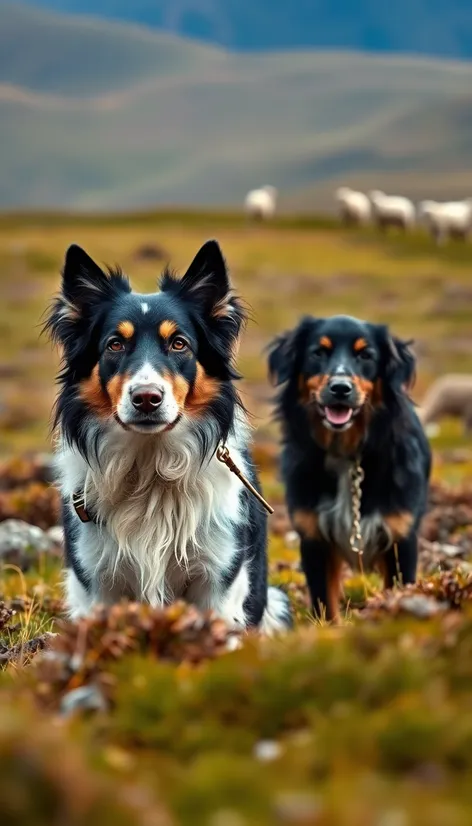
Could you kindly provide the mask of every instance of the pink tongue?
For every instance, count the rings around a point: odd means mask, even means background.
[[[353,412],[351,408],[337,408],[325,407],[325,413],[326,417],[329,422],[335,425],[341,425],[345,424],[350,421]]]

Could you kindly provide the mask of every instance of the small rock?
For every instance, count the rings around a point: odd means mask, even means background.
[[[437,552],[451,558],[461,556],[465,553],[464,549],[459,546],[454,545],[450,544],[438,544]]]
[[[431,422],[425,426],[425,432],[428,438],[431,439],[437,438],[440,434],[441,430],[439,424]]]
[[[106,711],[108,708],[108,703],[99,688],[94,685],[86,685],[73,690],[63,696],[60,707],[61,713],[65,716],[70,716],[79,711]]]
[[[62,546],[64,542],[64,531],[61,525],[51,527],[47,532],[47,535],[56,546]]]
[[[226,644],[226,650],[229,652],[233,652],[239,650],[243,647],[243,643],[241,637],[235,634],[233,635],[229,635]]]
[[[271,762],[279,758],[282,754],[283,750],[281,745],[277,741],[267,740],[262,740],[255,744],[253,752],[255,758],[262,762]]]
[[[38,527],[27,523],[22,520],[8,519],[0,524],[0,562],[16,565],[24,570],[37,560],[39,554],[53,551],[55,544],[45,531]]]
[[[410,596],[405,596],[401,599],[400,604],[401,609],[419,618],[428,618],[444,612],[448,609],[447,603],[440,602],[434,599],[421,595],[412,595]]]

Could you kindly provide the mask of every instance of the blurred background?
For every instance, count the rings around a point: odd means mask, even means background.
[[[472,643],[472,446],[472,0],[28,0],[0,0],[0,809],[11,826],[284,826],[468,826],[472,821]],[[219,239],[237,290],[252,310],[240,350],[241,392],[254,424],[255,452],[265,494],[276,509],[270,520],[269,579],[289,592],[297,622],[288,644],[250,641],[228,656],[226,630],[181,607],[149,614],[144,607],[117,608],[88,625],[61,625],[63,538],[58,497],[52,481],[50,419],[59,356],[41,334],[45,310],[57,289],[65,249],[75,241],[100,263],[121,265],[138,291],[150,292],[166,263],[183,272],[205,239]],[[342,627],[314,627],[277,469],[278,441],[263,350],[272,338],[306,314],[346,313],[389,324],[395,334],[414,341],[419,374],[413,396],[423,416],[427,409],[435,462],[429,509],[420,535],[420,582],[409,592],[382,593],[380,579],[345,572]],[[34,653],[52,645],[49,632],[61,629],[53,651],[27,668]]]
[[[0,5],[0,135],[3,159],[0,187],[0,207],[62,207],[86,209],[123,209],[157,205],[238,206],[246,191],[260,183],[274,183],[280,191],[282,211],[329,210],[331,190],[340,181],[368,188],[397,189],[414,198],[464,197],[472,186],[469,152],[472,141],[471,90],[472,8],[466,0],[400,0],[393,5],[364,0],[226,0],[32,0],[29,4],[1,0]]]

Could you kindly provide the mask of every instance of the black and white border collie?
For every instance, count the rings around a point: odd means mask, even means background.
[[[258,627],[267,634],[290,625],[289,602],[281,590],[267,587],[266,518],[261,506],[215,454],[219,445],[226,444],[234,461],[256,488],[259,484],[249,450],[249,431],[244,411],[234,385],[233,355],[245,316],[241,303],[232,291],[219,245],[211,240],[202,247],[181,280],[168,271],[162,275],[159,292],[146,295],[133,292],[126,277],[118,270],[103,271],[79,246],[71,246],[66,253],[61,292],[53,305],[46,325],[63,354],[55,421],[58,434],[56,460],[63,507],[66,553],[66,601],[72,619],[89,613],[94,606],[129,599],[160,606],[179,598],[215,612],[234,628]]]
[[[359,463],[364,475],[361,490],[361,531],[364,547],[362,561],[365,569],[379,568],[386,587],[414,582],[416,577],[418,528],[426,507],[431,458],[427,440],[406,390],[414,379],[415,361],[408,344],[392,336],[386,326],[368,323],[348,316],[335,316],[330,318],[304,317],[296,329],[280,336],[272,343],[268,368],[276,384],[282,384],[277,410],[283,429],[282,469],[289,512],[294,526],[301,536],[301,556],[315,616],[337,620],[341,585],[341,567],[344,560],[355,569],[359,567],[359,557],[350,544],[353,523],[352,496],[352,471]]]

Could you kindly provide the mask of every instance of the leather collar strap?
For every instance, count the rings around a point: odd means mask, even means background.
[[[94,521],[86,509],[85,504],[85,498],[83,490],[78,490],[73,493],[71,498],[72,504],[81,522],[85,523],[89,522]]]

